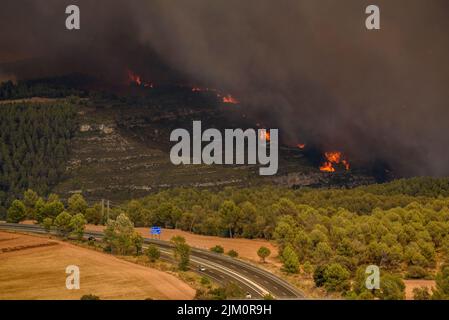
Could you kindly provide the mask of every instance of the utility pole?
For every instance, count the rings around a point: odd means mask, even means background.
[[[111,201],[107,200],[107,219],[109,219],[110,213],[110,202]]]
[[[105,215],[104,217],[104,199],[102,199],[101,202],[101,213],[104,220]],[[108,221],[106,219],[103,221]]]

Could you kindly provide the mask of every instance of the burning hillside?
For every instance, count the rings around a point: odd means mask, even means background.
[[[216,95],[216,97],[224,103],[233,104],[239,104],[239,101],[231,95],[229,94],[224,94],[220,92],[216,89],[207,88],[193,87],[191,88],[192,92],[211,92]]]
[[[320,171],[325,172],[335,172],[338,165],[343,167],[346,171],[350,170],[350,165],[348,160],[344,158],[342,152],[336,151],[331,151],[329,152],[325,152],[324,157],[325,155],[325,160],[323,164],[319,167]]]
[[[154,87],[153,83],[145,81],[143,79],[141,76],[135,73],[128,69],[126,72],[127,76],[127,84],[130,85],[142,86],[148,88],[152,88]]]

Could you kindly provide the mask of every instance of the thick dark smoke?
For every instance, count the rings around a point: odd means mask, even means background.
[[[0,15],[0,73],[19,78],[68,73],[73,71],[100,74],[113,81],[120,81],[127,66],[154,81],[189,81],[217,87],[231,92],[260,116],[272,120],[291,143],[306,141],[318,144],[326,149],[340,149],[362,162],[380,159],[388,161],[401,174],[449,175],[449,2],[445,0],[345,0],[197,0],[99,1],[23,0],[19,1],[3,0]],[[81,30],[76,32],[64,30],[65,6],[74,3],[81,7]],[[375,3],[381,7],[381,31],[367,31],[365,27],[365,7]]]

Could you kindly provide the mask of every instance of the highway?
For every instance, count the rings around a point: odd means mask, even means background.
[[[304,299],[304,295],[286,281],[267,271],[252,265],[246,262],[223,255],[196,248],[191,248],[190,261],[190,269],[200,275],[209,277],[213,281],[223,284],[232,282],[238,285],[242,290],[251,294],[252,298],[259,299],[270,293],[275,299]],[[8,223],[0,223],[0,230],[4,230],[19,231],[33,233],[48,234],[43,228],[37,225],[14,224]],[[173,261],[173,246],[170,242],[146,238],[144,238],[144,245],[153,244],[160,248],[162,259]],[[103,232],[99,232],[85,231],[85,237],[94,237],[100,240],[103,236]],[[204,271],[199,270],[200,265],[205,267]]]

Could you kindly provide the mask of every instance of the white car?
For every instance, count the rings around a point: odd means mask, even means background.
[[[206,269],[203,265],[199,265],[198,268],[198,270],[203,272],[207,270]]]
[[[245,298],[248,299],[252,299],[252,295],[248,292],[247,291]]]

